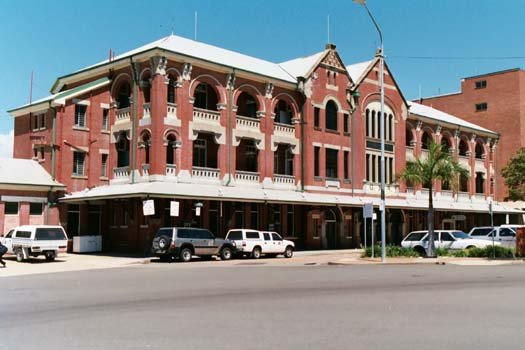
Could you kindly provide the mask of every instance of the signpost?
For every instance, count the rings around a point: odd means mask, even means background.
[[[364,242],[365,252],[367,248],[367,219],[373,217],[373,203],[365,203],[363,207],[364,228]],[[373,251],[373,246],[372,248],[372,253]]]
[[[374,230],[374,223],[377,219],[377,214],[375,213],[373,213],[372,218],[371,235],[371,249],[372,249],[371,253],[371,257],[374,258],[374,249],[375,251],[374,242],[375,235]]]

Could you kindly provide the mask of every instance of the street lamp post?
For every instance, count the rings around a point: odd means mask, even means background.
[[[381,261],[384,262],[386,258],[386,221],[385,198],[385,127],[384,104],[384,62],[383,39],[381,30],[366,4],[366,0],[354,0],[358,4],[363,5],[372,21],[379,35],[380,41],[380,46],[378,51],[375,55],[379,57],[380,69],[380,103],[381,107],[380,128],[381,149],[380,166],[380,186],[381,196],[380,200],[381,222]]]

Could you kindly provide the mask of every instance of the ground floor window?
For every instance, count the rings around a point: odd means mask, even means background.
[[[209,206],[209,228],[216,236],[220,236],[221,234],[220,226],[219,207],[219,203],[215,201],[210,201]]]
[[[43,203],[30,203],[30,215],[36,215],[34,216],[42,215],[43,211]]]
[[[287,208],[287,228],[286,232],[288,236],[293,237],[295,236],[295,223],[294,206],[292,205],[288,205]]]
[[[253,229],[257,230],[259,225],[258,221],[259,215],[258,208],[257,204],[251,204],[250,211],[250,228]]]
[[[101,233],[101,213],[100,206],[96,205],[90,205],[88,209],[88,234],[91,235],[100,235]]]
[[[78,236],[80,233],[80,209],[79,205],[68,205],[67,220],[67,231],[68,237]]]

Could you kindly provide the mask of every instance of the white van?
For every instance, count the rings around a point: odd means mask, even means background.
[[[277,232],[261,231],[246,229],[235,229],[228,231],[226,238],[227,240],[234,241],[239,254],[250,254],[251,258],[258,259],[263,254],[270,257],[274,257],[282,253],[286,258],[290,258],[293,256],[294,242],[288,240],[284,240]]]

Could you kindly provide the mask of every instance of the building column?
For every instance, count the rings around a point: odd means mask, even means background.
[[[150,160],[150,175],[165,175],[165,154],[166,152],[163,139],[164,119],[167,115],[167,94],[166,71],[167,59],[164,57],[156,56],[151,58],[152,78],[150,92],[151,137]]]

